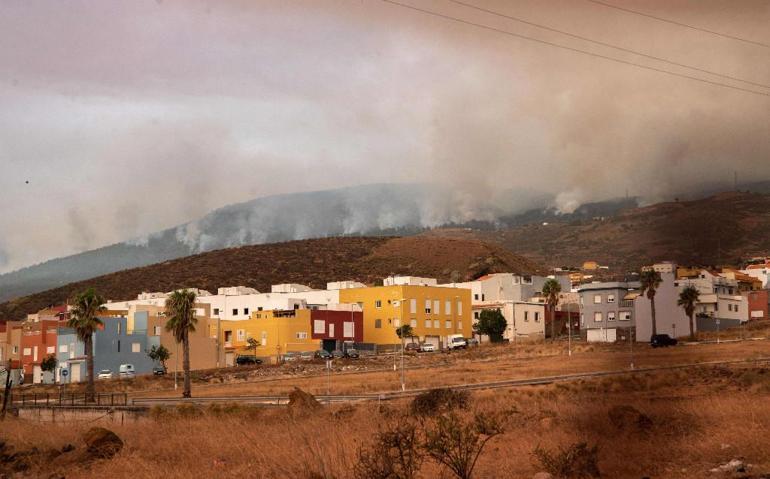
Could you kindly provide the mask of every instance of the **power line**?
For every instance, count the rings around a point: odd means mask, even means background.
[[[663,62],[672,65],[685,68],[739,82],[770,89],[770,85],[755,82],[735,77],[688,65],[656,56],[640,52],[601,41],[595,40],[590,38],[536,23],[517,17],[490,10],[476,5],[457,0],[446,0],[462,6],[480,11],[532,26],[578,39],[624,52]]]
[[[619,63],[687,79],[722,87],[762,96],[770,97],[770,93],[762,92],[692,76],[616,58],[544,40],[473,22],[437,12],[398,2],[394,0],[380,0],[383,2],[419,12],[432,16],[475,27],[485,29],[510,36],[562,49]]]
[[[667,23],[707,33],[725,38],[730,39],[768,48],[770,48],[770,44],[760,42],[739,37],[711,30],[664,18],[638,11],[597,0],[586,0],[586,1],[607,7],[646,17]]]

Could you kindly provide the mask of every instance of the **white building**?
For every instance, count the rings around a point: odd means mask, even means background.
[[[383,286],[398,286],[402,285],[409,286],[437,286],[437,280],[433,278],[428,278],[412,276],[389,276],[383,280]]]

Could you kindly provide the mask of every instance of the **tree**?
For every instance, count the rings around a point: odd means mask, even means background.
[[[695,339],[694,324],[694,315],[696,303],[699,301],[699,293],[698,289],[691,285],[687,285],[680,293],[677,304],[683,308],[689,319],[690,338],[694,340]]]
[[[96,331],[104,323],[97,315],[107,309],[102,305],[106,302],[101,296],[97,294],[93,288],[89,288],[76,296],[72,302],[73,304],[68,323],[69,327],[74,329],[77,336],[84,344],[87,362],[87,382],[85,398],[86,402],[93,402],[95,398],[94,367],[93,336]]]
[[[556,279],[550,278],[545,281],[542,289],[542,293],[550,310],[551,316],[551,338],[553,342],[556,336],[555,333],[555,315],[556,307],[558,304],[559,298],[559,294],[561,291],[561,285]]]
[[[175,291],[166,299],[166,310],[168,317],[165,329],[173,334],[177,343],[181,343],[183,348],[183,360],[184,382],[183,397],[187,398],[191,398],[190,362],[189,339],[189,333],[195,331],[195,326],[197,322],[195,315],[195,310],[196,292],[185,289]]]
[[[167,370],[166,362],[170,359],[171,353],[165,346],[161,345],[159,346],[153,346],[147,354],[149,358],[155,362],[159,362],[162,365],[164,372]]]
[[[47,372],[55,372],[58,362],[54,354],[50,354],[45,358],[41,362],[41,370]]]
[[[651,269],[645,269],[640,274],[640,278],[641,286],[640,291],[643,296],[646,292],[646,297],[650,300],[651,308],[652,335],[657,335],[656,314],[655,303],[654,299],[658,288],[660,287],[662,280],[660,273]]]
[[[507,322],[502,313],[497,309],[491,310],[483,310],[479,316],[478,322],[474,326],[475,333],[488,335],[491,342],[501,342],[507,327]]]
[[[367,448],[361,447],[358,452],[358,461],[354,468],[354,477],[364,479],[413,479],[418,475],[424,454],[421,448],[421,434],[416,424],[406,416],[387,423],[381,431],[375,436],[374,443]]]
[[[503,432],[503,428],[495,417],[485,416],[477,413],[471,421],[463,420],[454,412],[438,417],[433,428],[426,431],[426,436],[424,447],[427,454],[437,462],[444,465],[459,479],[470,479],[478,459],[488,441]]]
[[[253,351],[253,355],[256,356],[256,352],[258,347],[260,346],[260,342],[255,339],[256,338],[250,337],[247,340],[247,349]]]
[[[402,325],[396,329],[396,334],[402,341],[406,338],[412,338],[414,337],[414,333],[413,328],[409,325]]]

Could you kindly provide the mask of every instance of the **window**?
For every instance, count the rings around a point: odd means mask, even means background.
[[[432,322],[430,319],[426,319],[425,322],[425,328],[431,328]]]
[[[417,308],[417,300],[415,299],[411,299],[410,302],[410,313],[412,314],[416,314]]]
[[[528,311],[525,311],[524,314],[524,321],[527,322],[529,321],[528,316]]]
[[[117,342],[117,352],[121,352],[121,343],[119,339]]]
[[[457,313],[458,315],[462,315],[463,314],[462,303],[463,302],[459,301],[457,303]]]
[[[452,321],[450,320],[446,320],[445,323],[445,328],[447,329],[451,329],[452,327]]]
[[[12,353],[14,354],[18,354],[19,350],[19,347],[16,345],[14,345],[12,349]]]
[[[233,316],[237,316],[238,314],[238,310],[237,308],[233,308],[232,310],[232,314]]]
[[[614,303],[615,301],[615,295],[613,294],[608,294],[607,299],[607,303]]]
[[[154,335],[156,336],[160,336],[162,331],[162,327],[160,326],[155,326],[154,329]]]
[[[440,300],[434,300],[433,304],[434,314],[440,314]]]
[[[378,329],[380,329],[382,327],[381,323],[381,319],[375,319],[375,322],[374,327]]]
[[[613,311],[611,311],[607,313],[607,321],[615,321],[616,319],[616,313]]]
[[[262,308],[261,306],[257,308],[257,311],[263,311],[263,306]]]
[[[297,332],[296,335],[296,339],[302,340],[307,339],[307,332]]]
[[[343,336],[346,338],[353,338],[355,335],[355,326],[354,322],[344,322],[343,325]]]
[[[438,320],[434,320],[433,323],[433,327],[437,329],[440,328],[440,321]]]
[[[458,329],[458,330],[462,330],[462,321],[458,321],[457,325]]]
[[[485,294],[482,294],[481,297],[482,301],[485,301]]]
[[[220,313],[220,309],[218,308],[214,308],[213,311],[213,315],[218,316]]]
[[[335,333],[335,324],[333,323],[329,323],[328,326],[328,333],[329,337],[334,337]]]
[[[445,313],[446,315],[450,315],[451,313],[451,301],[447,300],[446,302],[445,300]]]
[[[535,322],[539,322],[540,321],[539,312],[534,312],[534,320]]]
[[[236,335],[237,333],[237,341],[245,341],[245,330],[241,329],[238,329]]]
[[[395,328],[397,328],[401,326],[401,322],[400,319],[394,319],[393,323]]]
[[[583,313],[581,313],[581,321],[580,319],[581,323],[581,326],[584,326],[585,324],[585,314]]]
[[[56,347],[54,346],[48,346],[47,349],[47,354],[55,354],[56,350]]]
[[[59,348],[59,353],[67,353],[68,351],[68,346],[66,345],[60,345]]]
[[[243,314],[246,315],[250,314],[249,313],[249,308],[244,308],[243,310]]]
[[[594,321],[597,322],[601,322],[603,318],[601,312],[595,312],[594,315]]]
[[[474,300],[479,300],[479,296],[478,294],[474,294]]]
[[[425,300],[425,312],[426,314],[430,314],[431,312],[431,301],[432,300],[429,299]]]
[[[266,331],[262,331],[261,334],[261,345],[264,346],[262,347],[267,346],[267,333]]]
[[[375,303],[375,307],[377,308],[381,308],[382,306],[382,301],[380,300],[376,300]]]
[[[141,351],[141,344],[139,343],[132,343],[132,353],[140,353]]]
[[[324,334],[326,325],[324,320],[314,320],[313,327],[313,334]],[[375,323],[382,321],[378,319],[374,321],[376,322]],[[381,326],[377,326],[375,327],[379,327]]]
[[[620,318],[618,318],[622,321],[630,321],[631,319],[631,312],[629,311],[621,311],[620,314]]]
[[[32,348],[24,348],[23,351],[23,355],[26,356],[30,356],[32,354],[31,349]]]
[[[417,320],[415,319],[411,319],[410,321],[410,325],[412,328],[416,328],[417,326]]]
[[[594,295],[594,304],[600,304],[602,303],[602,299],[601,295]]]
[[[479,318],[480,313],[477,311],[473,312],[475,320],[476,319],[480,319]]]

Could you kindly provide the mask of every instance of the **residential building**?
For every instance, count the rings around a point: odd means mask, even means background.
[[[764,289],[757,291],[752,291],[744,293],[747,298],[749,313],[749,320],[765,320],[770,319],[770,291],[766,289]]]
[[[363,314],[359,305],[330,305],[329,309],[324,308],[259,311],[252,313],[251,319],[244,321],[222,321],[222,326],[226,363],[231,366],[238,354],[255,354],[260,357],[274,359],[279,358],[289,352],[303,352],[324,349],[328,351],[342,350],[344,343],[356,344],[364,342],[364,327]],[[248,341],[250,337],[258,341],[257,351],[250,351]]]
[[[766,289],[770,287],[770,262],[761,262],[763,263],[749,265],[744,269],[740,271],[761,281],[761,288]]]
[[[580,334],[590,342],[614,342],[618,340],[628,340],[628,335],[633,334],[636,327],[634,311],[634,299],[638,294],[639,282],[597,282],[582,285],[577,289],[580,297]]]
[[[437,347],[445,346],[447,335],[460,334],[466,337],[471,337],[471,291],[467,289],[426,285],[413,285],[414,279],[402,280],[397,277],[384,281],[391,284],[387,286],[345,289],[339,291],[341,303],[356,303],[361,306],[363,313],[364,342],[382,345],[394,345],[400,342],[395,330],[403,324],[407,324],[411,326],[415,334],[421,341],[433,344]],[[433,281],[418,281],[427,284]]]
[[[724,329],[730,327],[738,326],[749,319],[748,297],[742,295],[738,279],[723,276],[718,273],[703,268],[694,272],[690,271],[688,275],[682,275],[680,269],[677,285],[680,290],[688,286],[692,286],[698,289],[700,296],[696,308],[697,321],[699,330],[714,330],[718,327]]]
[[[21,354],[20,346],[21,348],[22,322],[18,321],[8,321],[0,324],[0,365],[6,365],[7,360],[20,364]]]
[[[20,341],[21,359],[22,366],[24,370],[25,378],[35,384],[43,382],[52,383],[54,379],[53,373],[48,372],[44,373],[41,367],[42,361],[49,355],[56,354],[57,336],[58,327],[62,321],[57,317],[45,314],[43,315],[33,315],[23,322]]]
[[[660,274],[662,280],[655,294],[656,324],[657,334],[667,334],[672,337],[681,337],[689,335],[689,320],[683,308],[677,304],[682,286],[676,278],[676,274],[672,272],[665,272]],[[636,336],[636,341],[643,342],[649,342],[652,335],[652,323],[651,304],[646,294],[637,296],[634,301]],[[700,329],[695,322],[694,327],[696,332]],[[672,271],[676,271],[675,267]]]

